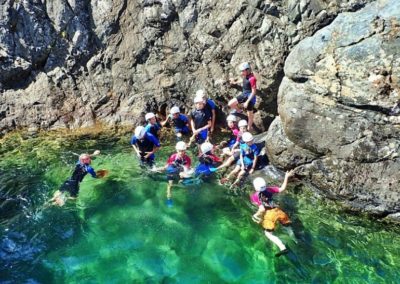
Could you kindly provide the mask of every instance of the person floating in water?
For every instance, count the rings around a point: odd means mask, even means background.
[[[195,170],[195,176],[204,179],[209,178],[217,169],[216,167],[220,165],[222,161],[219,157],[214,154],[214,147],[211,143],[207,142],[204,143],[200,145],[201,152],[199,158],[199,163]]]
[[[99,155],[101,151],[97,150],[92,154],[81,154],[73,172],[70,178],[63,183],[59,190],[54,193],[53,197],[50,201],[53,205],[64,206],[66,199],[76,199],[78,195],[79,191],[79,186],[83,179],[88,173],[94,178],[101,178],[105,176],[108,172],[107,170],[100,170],[96,172],[90,165],[91,163],[91,157]],[[69,195],[69,197],[66,196],[67,192]]]
[[[146,131],[145,127],[141,126],[137,126],[135,130],[134,134],[131,139],[131,144],[137,155],[140,160],[141,166],[148,166],[153,167],[155,157],[154,153],[160,148],[159,140],[155,136],[150,133]]]
[[[183,135],[187,135],[190,133],[190,129],[189,120],[186,115],[180,113],[180,110],[178,106],[173,106],[170,111],[170,115],[168,116],[167,116],[166,120],[161,123],[163,127],[170,119],[174,127],[176,136],[179,141],[181,139]]]
[[[176,153],[172,154],[168,159],[166,165],[163,167],[154,169],[154,171],[166,171],[168,183],[167,188],[167,205],[172,205],[172,191],[171,191],[173,184],[174,180],[186,178],[191,176],[191,161],[190,157],[186,154],[187,144],[183,141],[179,141],[176,145]]]
[[[242,93],[228,103],[230,108],[231,108],[237,113],[241,112],[241,111],[238,105],[243,104],[243,108],[247,110],[248,120],[248,130],[252,131],[253,120],[254,116],[254,108],[256,101],[256,95],[257,89],[256,82],[256,78],[252,72],[249,62],[244,62],[238,67],[241,72],[241,77],[243,78],[242,85]],[[232,85],[238,85],[240,81],[233,78],[230,78],[229,83]]]
[[[258,211],[252,216],[253,221],[260,223],[264,229],[265,236],[276,245],[279,247],[280,251],[276,255],[277,257],[284,254],[288,252],[287,248],[279,238],[273,234],[277,222],[279,221],[282,225],[287,226],[291,224],[291,222],[288,216],[284,211],[277,207],[273,200],[273,195],[277,193],[283,192],[286,188],[288,183],[289,178],[294,175],[294,170],[286,172],[284,180],[280,187],[274,186],[267,187],[264,179],[260,177],[255,178],[253,182],[254,187],[256,191],[250,197],[251,202],[258,207]]]
[[[160,129],[161,131],[161,126],[156,117],[154,113],[150,112],[145,115],[145,119],[148,124],[145,126],[146,132],[150,133],[156,137],[158,139],[159,139]]]

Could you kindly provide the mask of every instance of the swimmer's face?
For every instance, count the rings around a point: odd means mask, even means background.
[[[185,150],[178,150],[177,153],[179,157],[183,157],[185,153]]]
[[[242,133],[247,132],[247,126],[243,126],[239,127],[239,129]]]
[[[89,156],[85,156],[81,158],[81,162],[84,164],[90,164],[91,162],[91,158]]]
[[[180,113],[175,113],[171,115],[174,117],[172,118],[178,118]]]
[[[151,117],[153,118],[149,119],[149,121],[151,124],[155,124],[156,122],[156,118],[155,117]]]
[[[249,146],[251,146],[254,142],[254,140],[250,140],[252,141],[247,142],[245,143]]]

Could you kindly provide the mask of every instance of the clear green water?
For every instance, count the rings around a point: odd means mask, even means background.
[[[83,137],[78,139],[42,138],[23,140],[16,134],[1,144],[0,153],[0,225],[0,282],[19,283],[309,283],[400,283],[400,241],[398,229],[384,226],[373,221],[340,213],[335,205],[317,199],[305,189],[292,188],[280,197],[280,203],[292,218],[295,237],[290,237],[281,227],[276,233],[293,250],[290,255],[279,258],[273,257],[277,250],[263,235],[260,227],[251,221],[252,209],[248,202],[247,193],[237,194],[227,193],[226,189],[213,183],[176,188],[173,193],[174,205],[170,208],[165,205],[166,181],[162,175],[153,177],[139,169],[128,144],[129,136],[118,139]],[[98,148],[104,153],[93,161],[93,168],[110,168],[111,174],[104,180],[95,180],[87,176],[81,186],[80,196],[77,202],[71,202],[62,208],[46,207],[45,202],[69,175],[77,158],[70,152],[90,152]],[[164,161],[173,148],[167,147],[158,155],[159,161]]]

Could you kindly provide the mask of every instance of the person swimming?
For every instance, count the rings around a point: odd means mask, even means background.
[[[54,205],[63,206],[68,199],[76,199],[78,196],[81,182],[88,173],[94,178],[101,178],[108,174],[108,170],[100,170],[96,172],[90,165],[91,163],[91,158],[100,154],[100,150],[96,150],[93,154],[81,154],[73,172],[70,178],[65,181],[61,186],[60,189],[55,192],[52,199],[49,200]]]

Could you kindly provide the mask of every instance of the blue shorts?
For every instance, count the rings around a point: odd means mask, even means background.
[[[179,177],[180,169],[172,165],[169,165],[166,170],[167,176],[167,180],[173,180]]]
[[[208,129],[204,129],[206,130],[202,130],[199,134],[196,135],[196,143],[199,144],[203,144],[206,140],[208,136]]]
[[[240,104],[244,104],[247,100],[251,94],[252,93],[243,93],[236,97],[237,100]],[[256,102],[256,97],[255,95],[249,103],[247,108],[245,109],[250,111],[254,110],[254,106]]]
[[[244,156],[243,161],[245,168],[245,170],[249,170],[252,166],[253,164],[253,160],[247,157],[245,157]],[[239,159],[236,164],[239,166],[243,165],[241,164],[241,160]]]
[[[189,134],[190,131],[189,128],[186,126],[182,128],[175,128],[175,133],[182,133],[184,135]]]

